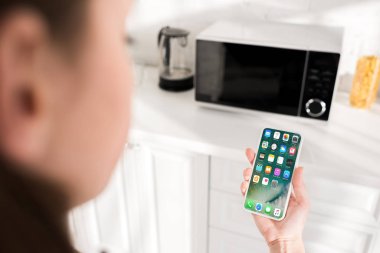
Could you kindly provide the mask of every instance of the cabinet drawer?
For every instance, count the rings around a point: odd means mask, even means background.
[[[325,217],[311,214],[305,227],[304,236],[305,241],[310,245],[323,245],[332,252],[344,252],[361,253],[366,252],[372,237],[374,230],[340,221],[334,218]],[[210,195],[210,225],[211,227],[228,231],[248,237],[254,240],[262,240],[262,237],[255,225],[250,214],[243,209],[243,198],[234,194],[225,193],[219,191],[211,190]],[[313,251],[316,252],[329,252],[327,251]]]
[[[254,239],[229,232],[222,230],[214,228],[210,228],[209,233],[209,253],[245,253],[249,252],[260,253],[267,253],[268,249],[263,239]],[[306,252],[311,253],[346,253],[352,251],[344,251],[327,247],[324,245],[307,242],[305,244]]]
[[[343,219],[373,225],[378,221],[380,205],[379,207],[380,191],[378,188],[364,185],[361,182],[353,183],[330,179],[327,177],[323,177],[309,173],[305,168],[305,183],[311,199],[311,212],[334,217],[338,219]],[[227,192],[238,195],[240,195],[240,185],[243,179],[242,174],[243,169],[249,166],[248,162],[244,163],[213,157],[211,160],[211,189]]]
[[[263,239],[256,239],[247,237],[232,233],[222,230],[214,228],[210,228],[209,233],[209,253],[246,253],[250,252],[261,253],[268,253],[268,247]]]

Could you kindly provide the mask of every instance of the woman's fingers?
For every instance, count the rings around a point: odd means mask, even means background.
[[[252,169],[250,168],[246,168],[245,170],[244,168],[243,175],[245,181],[249,181],[252,173]]]
[[[249,182],[247,181],[243,181],[245,182],[242,182],[241,186],[240,189],[241,187],[241,192],[243,196],[244,196],[248,187]]]
[[[252,173],[252,169],[250,168],[246,168],[243,172],[243,176],[245,181],[241,184],[241,191],[244,196],[248,187],[250,178]],[[253,165],[254,157],[255,159],[255,154],[253,150],[251,148],[247,148],[246,151],[246,155],[251,165],[252,163]]]
[[[301,167],[297,167],[294,171],[293,181],[293,186],[295,198],[298,204],[308,207],[309,203],[309,201],[306,189],[304,184],[303,177],[303,168]]]
[[[251,165],[252,164],[253,166],[254,159],[255,157],[255,153],[251,148],[247,148],[246,151],[246,155]]]

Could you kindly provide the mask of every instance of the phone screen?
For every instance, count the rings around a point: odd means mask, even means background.
[[[266,128],[263,132],[261,138],[258,151],[253,166],[253,170],[246,196],[244,207],[248,210],[274,219],[280,220],[285,216],[291,183],[291,181],[299,152],[301,137],[299,134],[278,130]]]

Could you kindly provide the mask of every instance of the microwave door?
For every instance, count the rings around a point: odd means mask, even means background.
[[[223,42],[197,40],[197,65],[196,96],[197,100],[224,105],[294,115],[298,115],[306,57],[307,51],[251,45],[247,45]]]
[[[280,87],[278,84],[282,74],[281,70],[264,68],[247,68],[243,71],[248,75],[240,75],[240,73],[232,73],[227,71],[225,78],[225,83],[223,91],[219,98],[222,101],[238,103],[245,107],[251,108],[254,107],[258,109],[268,109],[275,110],[277,99],[280,93]]]

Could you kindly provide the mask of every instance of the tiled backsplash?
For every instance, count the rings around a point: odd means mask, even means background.
[[[159,0],[137,0],[131,14],[127,22],[129,34],[134,42],[132,49],[132,55],[136,61],[151,64],[157,64],[157,34],[160,27],[167,25],[182,27],[190,30],[192,34],[192,39],[204,28],[217,20],[224,19],[238,19],[253,23],[255,19],[307,24],[315,24],[333,26],[341,26],[345,28],[345,35],[343,47],[342,62],[340,73],[341,78],[340,85],[340,90],[349,90],[351,86],[351,81],[357,59],[361,54],[363,48],[370,47],[375,49],[380,55],[380,0],[375,1],[355,0]]]

